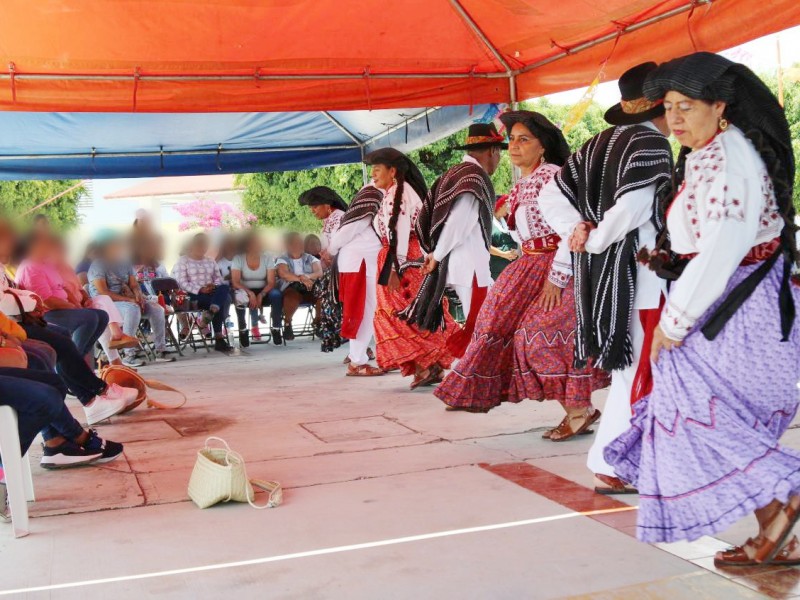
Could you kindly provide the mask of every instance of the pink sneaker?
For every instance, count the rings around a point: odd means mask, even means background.
[[[104,394],[96,396],[89,405],[84,406],[84,411],[89,425],[95,424],[111,417],[125,410],[127,406],[135,401],[138,396],[138,390],[131,388],[124,388],[116,384],[110,384]]]
[[[261,340],[261,335],[259,327],[252,327],[251,332],[251,337],[256,340]]]

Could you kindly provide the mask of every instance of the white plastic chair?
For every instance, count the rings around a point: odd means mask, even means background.
[[[21,456],[18,429],[17,413],[10,407],[5,405],[0,405],[0,453],[2,453],[3,468],[5,475],[6,485],[14,535],[18,538],[28,535],[28,512],[27,501],[35,500],[30,464],[28,455]]]

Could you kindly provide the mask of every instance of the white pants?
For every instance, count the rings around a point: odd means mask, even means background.
[[[349,358],[354,366],[366,365],[369,359],[367,353],[368,348],[374,332],[374,316],[376,311],[377,301],[376,295],[377,287],[377,277],[366,276],[366,294],[363,319],[358,330],[356,338],[349,341]]]
[[[644,334],[640,318],[639,310],[634,309],[632,314],[631,333],[633,348],[633,364],[626,369],[613,371],[611,375],[611,384],[606,402],[600,422],[595,434],[594,442],[588,454],[587,465],[591,472],[610,476],[616,476],[612,467],[607,464],[603,456],[603,452],[606,446],[629,428],[632,415],[631,408],[631,393],[641,354],[643,350]]]
[[[462,306],[464,316],[465,320],[469,315],[473,290],[472,286],[451,285],[450,287],[454,290],[457,295]]]

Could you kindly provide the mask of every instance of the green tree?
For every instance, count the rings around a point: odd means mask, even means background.
[[[76,185],[79,181],[71,180],[47,180],[43,181],[25,180],[16,181],[0,181],[0,212],[6,216],[12,218],[18,217],[44,201]],[[79,222],[77,203],[84,190],[83,186],[80,186],[35,212],[47,215],[55,229],[65,231],[75,227]]]

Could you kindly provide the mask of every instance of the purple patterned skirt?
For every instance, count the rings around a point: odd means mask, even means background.
[[[798,411],[800,370],[800,321],[796,322],[788,342],[781,342],[778,298],[782,266],[781,259],[713,341],[708,341],[700,331],[714,306],[698,322],[680,347],[661,354],[653,369],[653,393],[636,404],[631,428],[605,448],[605,457],[621,478],[635,485],[641,493],[636,536],[643,542],[669,542],[694,539],[719,532],[776,498],[783,502],[800,490],[800,452],[781,446],[778,442]],[[726,294],[748,275],[756,266],[739,267],[729,282]],[[800,308],[800,288],[792,287],[795,302]]]
[[[549,275],[554,253],[523,256],[506,267],[490,290],[479,314],[472,340],[464,356],[433,394],[450,406],[486,412],[504,402],[519,402],[524,399],[541,400],[552,399],[576,406],[589,406],[592,391],[608,384],[607,376],[593,369],[574,369],[572,365],[576,322],[572,282],[563,291],[561,305],[548,313],[536,306],[535,301]]]

